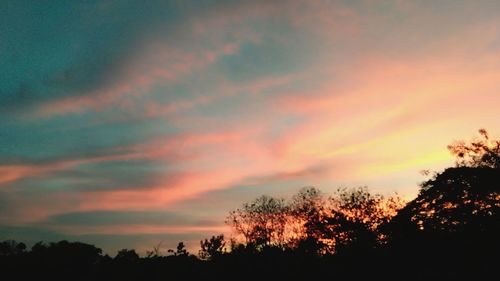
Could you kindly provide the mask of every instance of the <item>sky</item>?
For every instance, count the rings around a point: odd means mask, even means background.
[[[498,137],[500,129],[500,6],[497,1],[117,1],[2,1],[0,5],[0,238],[27,242],[69,240],[95,244],[111,255],[121,248],[134,248],[142,254],[161,243],[162,252],[184,240],[191,252],[197,252],[200,239],[231,231],[223,224],[228,212],[262,194],[288,198],[304,186],[315,186],[327,194],[340,187],[367,186],[372,193],[397,194],[410,201],[426,178],[419,171],[426,169],[437,171],[454,164],[446,146],[455,140],[472,138],[481,127]]]

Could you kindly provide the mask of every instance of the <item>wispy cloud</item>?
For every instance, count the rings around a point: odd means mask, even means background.
[[[0,80],[0,229],[30,229],[34,236],[53,237],[83,237],[115,245],[108,239],[121,233],[126,241],[141,248],[159,237],[198,239],[201,235],[226,230],[221,224],[228,210],[261,193],[288,196],[304,185],[315,185],[328,191],[340,185],[367,185],[380,193],[398,191],[408,198],[416,194],[420,169],[439,169],[453,162],[445,146],[454,139],[468,138],[480,127],[498,131],[498,116],[500,70],[499,15],[496,1],[420,3],[401,1],[388,2],[300,1],[237,1],[212,3],[164,1],[153,2],[149,5],[106,1],[99,4],[67,4],[53,7],[14,5],[0,16],[0,32],[4,37],[0,46],[0,69],[5,72]],[[42,10],[47,16],[37,17]]]

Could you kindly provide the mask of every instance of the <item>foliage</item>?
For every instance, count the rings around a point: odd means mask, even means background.
[[[161,249],[162,241],[155,246],[153,248],[151,251],[147,251],[146,254],[147,257],[150,258],[156,258],[161,257]]]
[[[389,221],[403,205],[402,201],[398,196],[393,196],[386,198],[379,194],[373,194],[369,193],[366,187],[354,188],[356,189],[339,188],[332,197],[329,198],[327,205],[322,205],[318,210],[317,214],[311,217],[304,226],[308,235],[308,246],[314,245],[320,253],[333,253],[338,252],[347,248],[371,248],[376,246],[379,240],[383,239],[378,230],[379,226]]]
[[[460,167],[467,167],[500,168],[500,140],[491,140],[488,133],[485,129],[480,129],[479,132],[481,138],[477,138],[468,143],[464,141],[457,141],[447,147],[451,153],[457,157],[456,165]]]
[[[485,130],[479,130],[484,139],[480,140],[475,139],[468,143],[461,141],[452,145],[449,149],[457,156],[457,167],[448,168],[421,184],[421,188],[417,198],[407,204],[384,229],[385,234],[391,239],[390,244],[393,250],[402,249],[412,253],[413,257],[425,258],[433,262],[462,263],[468,256],[488,264],[490,259],[498,259],[497,253],[500,249],[498,238],[500,234],[500,169],[496,160],[500,155],[498,148],[498,141],[490,140]],[[408,255],[401,251],[398,255]]]
[[[200,258],[210,260],[214,259],[221,256],[225,251],[225,247],[224,234],[219,234],[221,235],[213,236],[209,239],[205,239],[200,241],[200,245],[201,249],[200,248],[199,254]]]
[[[10,256],[19,255],[25,252],[27,246],[23,243],[19,243],[13,240],[5,240],[7,241],[0,242],[0,256]]]
[[[135,250],[131,249],[132,250],[125,249],[119,250],[115,258],[117,260],[129,262],[133,262],[139,259],[139,255],[137,254]]]
[[[183,242],[179,242],[177,246],[176,245],[176,250],[170,249],[168,251],[169,253],[173,253],[174,256],[188,256],[189,254],[189,253],[186,249],[186,247],[184,243]]]
[[[347,189],[338,189],[333,197],[325,198],[321,191],[313,187],[302,188],[289,202],[265,196],[257,198],[254,202],[244,204],[242,208],[231,212],[227,221],[236,233],[243,235],[245,244],[258,250],[265,246],[273,246],[293,248],[312,254],[324,254],[333,253],[344,247],[369,242],[370,246],[374,246],[379,239],[378,227],[382,224],[388,222],[390,218],[396,214],[397,209],[403,206],[402,200],[395,196],[387,198],[377,194],[373,195],[368,192],[367,188]]]
[[[327,210],[327,201],[321,191],[314,187],[305,187],[292,197],[289,207],[290,212],[289,223],[290,234],[289,237],[289,243],[291,247],[296,248],[303,252],[311,254],[316,254],[322,251],[325,246],[321,238],[321,237],[324,232],[322,221],[323,216]]]
[[[249,203],[245,203],[242,208],[230,212],[225,222],[232,227],[237,235],[242,235],[246,243],[254,246],[257,248],[261,248],[265,246],[276,245],[284,245],[284,239],[285,227],[287,219],[287,207],[283,199],[278,199],[264,195]]]
[[[449,168],[442,172],[436,174],[430,179],[421,184],[421,189],[418,197],[406,207],[402,214],[408,215],[405,219],[416,223],[419,229],[429,231],[436,230],[450,232],[462,231],[466,228],[475,227],[479,229],[484,229],[486,223],[497,216],[500,208],[500,151],[500,140],[491,140],[486,130],[478,130],[483,139],[474,139],[468,143],[464,141],[459,141],[447,147],[457,158],[457,167]]]

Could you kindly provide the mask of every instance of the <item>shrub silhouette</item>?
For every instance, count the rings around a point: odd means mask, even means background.
[[[0,242],[0,256],[13,256],[20,255],[24,253],[26,249],[26,245],[23,243],[19,243],[13,240],[5,240],[7,241]]]
[[[139,259],[139,255],[137,254],[135,250],[121,249],[123,250],[118,251],[117,255],[115,256],[115,260],[117,260],[125,262],[135,262]]]
[[[212,260],[221,256],[225,251],[225,245],[224,236],[225,235],[221,234],[217,236],[213,236],[209,239],[205,239],[200,241],[200,248],[199,254],[200,258],[210,260]]]

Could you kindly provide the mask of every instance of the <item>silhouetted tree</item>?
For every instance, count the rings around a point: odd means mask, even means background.
[[[162,243],[161,241],[158,245],[154,246],[152,250],[146,252],[146,256],[149,258],[156,258],[161,257],[161,247]]]
[[[293,196],[290,203],[289,232],[289,237],[291,246],[301,250],[299,251],[316,254],[322,250],[325,246],[321,238],[323,230],[322,227],[322,218],[324,214],[328,210],[324,196],[320,190],[314,187],[307,187],[300,190],[297,194]]]
[[[473,139],[469,144],[464,141],[457,141],[447,147],[457,158],[456,163],[458,167],[479,167],[500,168],[500,140],[491,140],[488,133],[485,129],[480,129],[479,132],[481,138],[477,139]]]
[[[329,198],[328,202],[317,215],[313,216],[306,222],[305,226],[308,230],[310,234],[308,238],[309,240],[313,239],[318,247],[319,253],[334,253],[348,249],[369,249],[373,248],[384,238],[379,231],[379,226],[389,221],[404,204],[400,198],[396,196],[392,196],[387,198],[379,194],[373,194],[369,193],[366,187],[354,188],[356,189],[339,188],[333,196]],[[309,242],[308,246],[314,243]]]
[[[212,236],[209,240],[205,239],[200,241],[200,246],[201,248],[199,252],[199,256],[203,259],[206,259],[211,260],[220,256],[225,252],[225,246],[226,242],[224,240],[224,236],[225,235],[221,234],[216,236]]]
[[[122,249],[121,251],[120,249],[115,257],[116,260],[128,262],[134,262],[138,260],[139,259],[139,255],[137,254],[135,250],[131,249],[132,250],[126,249]]]
[[[177,246],[176,245],[176,250],[170,249],[168,251],[169,253],[173,253],[174,256],[188,256],[189,254],[189,253],[186,249],[186,247],[184,243],[183,242],[179,242]]]
[[[79,242],[69,242],[64,240],[56,243],[45,244],[41,242],[36,243],[32,248],[31,253],[34,255],[46,256],[50,256],[54,261],[68,262],[68,257],[71,257],[72,260],[87,264],[91,264],[96,262],[100,259],[102,252],[101,248],[96,248],[95,246]]]
[[[230,212],[227,218],[226,223],[231,226],[238,235],[242,235],[247,245],[252,245],[257,248],[261,248],[265,246],[277,245],[279,246],[284,245],[285,239],[284,235],[285,231],[285,227],[287,220],[287,207],[283,199],[278,199],[267,196],[262,196],[249,203],[245,203],[242,208]]]
[[[337,190],[336,196],[330,198],[333,211],[341,221],[339,231],[336,235],[336,240],[338,243],[336,246],[337,250],[341,247],[352,247],[364,249],[368,249],[376,246],[378,242],[383,242],[384,238],[379,229],[380,226],[390,221],[390,219],[396,215],[398,210],[404,206],[404,202],[397,194],[389,197],[385,197],[379,194],[371,194],[365,186],[360,188],[348,190],[344,188]]]
[[[258,250],[265,246],[284,246],[312,254],[330,254],[336,252],[341,248],[357,246],[359,249],[363,245],[367,248],[375,246],[377,242],[383,238],[377,229],[380,225],[389,221],[403,205],[401,199],[396,196],[386,198],[377,194],[370,194],[366,188],[350,189],[339,189],[334,196],[327,200],[317,188],[309,187],[301,190],[293,197],[289,204],[285,204],[284,200],[277,200],[266,196],[260,197],[251,203],[244,204],[242,209],[231,212],[227,221],[237,233],[243,235],[248,250],[253,247]]]
[[[464,228],[474,227],[478,230],[482,229],[481,222],[491,219],[498,215],[500,204],[500,162],[497,162],[500,157],[500,140],[490,140],[486,131],[482,128],[479,132],[483,136],[482,140],[473,140],[469,143],[461,141],[447,147],[457,158],[457,168],[449,168],[442,172],[436,174],[430,179],[421,184],[421,188],[418,197],[407,205],[394,220],[407,224],[412,224],[414,228],[429,231],[436,231],[457,232]]]
[[[0,256],[4,256],[19,255],[25,252],[27,246],[23,243],[19,243],[13,240],[5,240],[7,241],[0,242]]]
[[[457,157],[457,167],[446,169],[442,172],[437,173],[430,179],[421,184],[421,188],[417,198],[407,204],[385,227],[385,231],[390,239],[390,245],[395,258],[424,263],[430,272],[453,272],[460,275],[467,273],[477,272],[474,278],[479,278],[477,274],[488,271],[498,259],[500,230],[500,169],[498,160],[500,153],[498,147],[499,141],[491,141],[485,130],[479,130],[484,139],[480,140],[475,139],[468,143],[461,141],[449,146],[450,152]]]
[[[92,274],[92,269],[103,259],[102,250],[92,245],[79,242],[60,241],[60,242],[47,244],[40,242],[36,243],[32,248],[28,256],[30,262],[35,265],[34,269],[37,274],[46,276],[46,279],[55,280],[65,280],[69,279],[78,280],[88,280]]]

